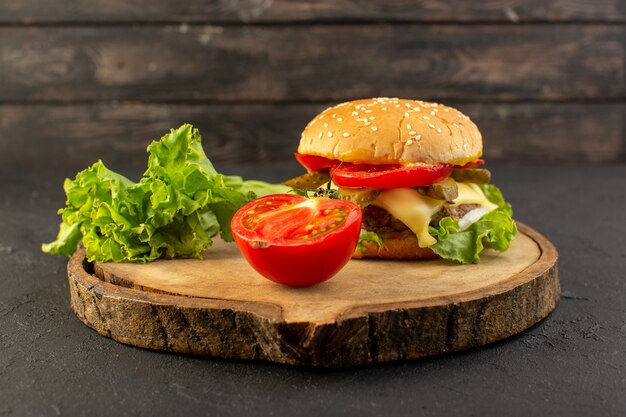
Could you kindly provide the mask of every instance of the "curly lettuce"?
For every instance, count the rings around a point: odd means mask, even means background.
[[[368,248],[365,246],[365,242],[372,242],[376,244],[380,247],[382,247],[384,243],[382,238],[378,234],[374,232],[361,232],[357,245],[357,251],[363,252]]]
[[[513,219],[511,206],[505,201],[499,189],[491,184],[478,184],[488,200],[498,205],[497,209],[490,212],[461,232],[458,220],[448,217],[441,219],[436,227],[429,227],[429,233],[438,240],[430,249],[443,258],[457,261],[464,264],[480,262],[479,254],[487,247],[500,251],[507,250],[517,233],[517,226]]]
[[[59,210],[62,220],[56,241],[41,246],[44,252],[70,256],[82,240],[89,261],[106,262],[147,262],[162,258],[200,258],[218,234],[225,241],[233,241],[230,224],[233,214],[250,200],[267,194],[285,192],[291,188],[258,181],[244,181],[241,177],[223,175],[217,172],[203,151],[199,131],[186,123],[148,146],[148,167],[138,184],[110,170],[100,161],[76,175],[75,180],[65,179],[66,207]]]

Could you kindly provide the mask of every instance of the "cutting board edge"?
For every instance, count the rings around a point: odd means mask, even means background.
[[[431,305],[409,302],[394,303],[386,306],[360,306],[346,311],[334,321],[322,323],[284,323],[280,306],[264,303],[198,298],[142,291],[105,282],[91,274],[83,251],[77,251],[68,264],[72,308],[83,322],[103,335],[133,346],[184,353],[228,358],[262,360],[297,365],[338,367],[416,358],[457,351],[490,343],[516,334],[532,326],[547,316],[555,308],[560,296],[556,249],[545,237],[527,226],[520,224],[520,231],[532,237],[542,249],[539,259],[516,277],[521,283],[511,282],[510,288],[496,289],[486,297]]]

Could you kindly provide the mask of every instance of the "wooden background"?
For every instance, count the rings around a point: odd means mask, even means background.
[[[625,118],[626,114],[626,0],[488,0],[484,1],[406,0],[213,0],[0,0],[0,164],[4,167],[82,167],[100,158],[110,165],[145,164],[145,145],[172,127],[188,121],[200,127],[206,151],[214,162],[291,161],[302,127],[317,113],[332,103],[365,96],[397,96],[435,100],[460,108],[477,122],[486,140],[485,156],[491,160],[526,162],[622,162],[626,160]]]

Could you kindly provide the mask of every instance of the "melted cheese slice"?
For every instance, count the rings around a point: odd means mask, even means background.
[[[416,190],[409,188],[397,188],[383,191],[372,204],[384,209],[406,225],[416,234],[419,246],[423,247],[432,246],[437,240],[428,233],[428,225],[433,214],[440,210],[445,202],[441,200],[436,200],[422,195]]]
[[[438,241],[428,233],[428,227],[433,215],[439,211],[446,202],[442,200],[433,199],[423,195],[411,188],[398,188],[383,191],[372,204],[384,209],[406,225],[417,237],[419,246],[423,248],[434,244]],[[489,201],[477,184],[469,183],[457,183],[458,189],[458,197],[454,200],[452,205],[457,206],[463,204],[477,204],[491,211],[496,209],[497,205]]]
[[[452,205],[456,206],[464,204],[477,204],[491,211],[492,211],[498,208],[498,206],[487,199],[484,194],[481,188],[477,184],[473,183],[462,183],[457,183],[458,191],[458,197],[452,201],[455,203]]]

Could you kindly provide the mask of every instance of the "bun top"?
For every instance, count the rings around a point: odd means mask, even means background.
[[[345,102],[325,110],[313,119],[303,131],[298,149],[299,153],[321,156],[346,162],[378,164],[395,163],[403,164],[422,163],[432,164],[441,163],[460,165],[476,160],[482,155],[482,137],[477,127],[468,117],[457,110],[440,104],[414,100],[391,98],[374,98]]]

